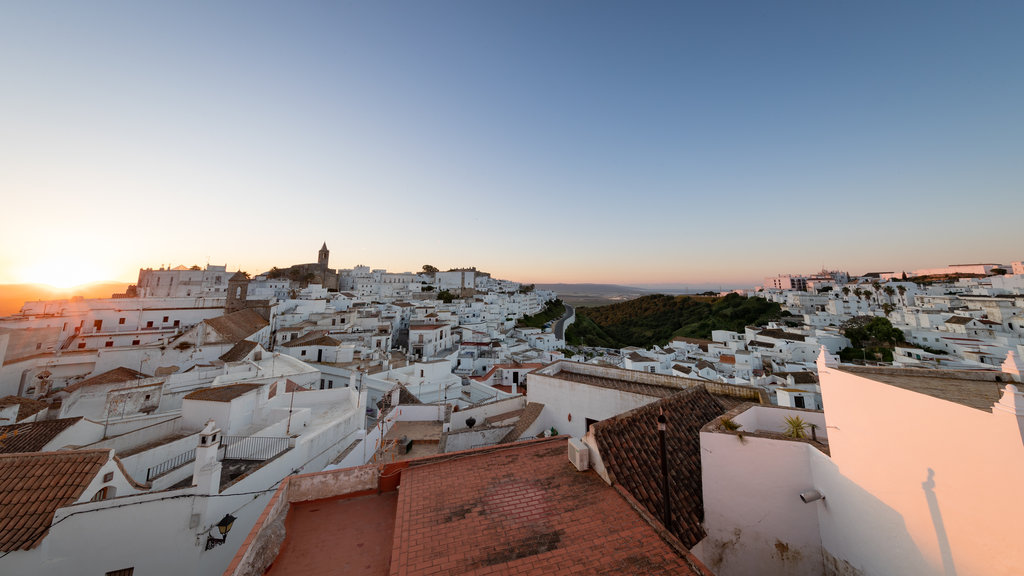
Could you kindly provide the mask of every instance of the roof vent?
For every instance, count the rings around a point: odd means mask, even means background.
[[[568,456],[571,463],[580,471],[584,471],[589,469],[589,448],[585,442],[581,439],[573,437],[568,440]]]

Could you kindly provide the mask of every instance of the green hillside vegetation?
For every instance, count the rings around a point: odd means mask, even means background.
[[[548,302],[543,310],[532,316],[527,315],[523,317],[517,322],[517,326],[524,327],[542,328],[546,323],[558,320],[565,312],[565,306],[559,298]]]
[[[719,297],[657,295],[645,296],[628,301],[600,307],[581,307],[576,310],[576,320],[566,331],[567,344],[617,348],[631,346],[648,348],[654,345],[666,345],[673,337],[710,338],[712,330],[727,330],[742,332],[746,326],[764,325],[783,316],[780,305],[758,298],[748,298],[735,294]]]

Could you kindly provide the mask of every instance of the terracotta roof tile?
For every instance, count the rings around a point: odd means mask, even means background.
[[[7,396],[0,399],[0,407],[6,407],[14,405],[19,405],[18,414],[14,417],[19,421],[39,412],[47,408],[48,404],[37,400],[15,396]]]
[[[40,543],[47,532],[56,510],[77,501],[102,467],[111,458],[108,450],[38,452],[26,454],[10,454],[0,455],[0,552],[31,549]]]
[[[605,465],[614,482],[619,483],[656,518],[662,518],[663,500],[659,434],[657,428],[657,416],[663,409],[667,419],[666,439],[669,467],[672,520],[669,530],[689,549],[705,536],[701,524],[704,519],[699,431],[702,427],[725,412],[725,407],[701,385],[679,392],[670,398],[655,402],[598,423],[592,427]]]
[[[258,344],[255,342],[248,340],[241,340],[230,349],[219,357],[220,360],[226,362],[238,362],[244,359]]]
[[[0,428],[0,452],[5,454],[35,452],[40,451],[63,431],[80,421],[81,417],[48,420],[4,426]]]
[[[182,400],[194,400],[218,402],[231,402],[232,400],[261,387],[261,384],[233,384],[231,385],[214,387],[196,390],[184,396]]]
[[[215,318],[208,319],[203,322],[223,337],[225,341],[234,342],[245,339],[270,324],[257,312],[252,309],[244,309]]]
[[[545,404],[533,402],[529,402],[526,406],[515,425],[513,429],[506,434],[499,443],[513,442],[521,438],[525,432],[537,419],[543,410]]]
[[[149,378],[150,376],[138,371],[125,367],[119,367],[114,369],[86,379],[63,388],[63,391],[70,393],[80,388],[88,386],[119,383]]]

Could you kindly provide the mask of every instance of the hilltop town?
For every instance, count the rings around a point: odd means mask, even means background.
[[[467,268],[396,273],[364,266],[332,270],[326,242],[314,261],[247,273],[216,265],[144,268],[126,292],[107,298],[27,302],[0,325],[0,573],[21,574],[443,574],[669,574],[722,575],[1016,574],[1024,560],[1014,530],[1024,509],[1010,489],[1024,480],[1024,262],[956,265],[943,268],[853,275],[839,271],[768,277],[760,287],[700,297],[717,318],[647,333],[652,341],[614,347],[598,344],[642,332],[616,329],[613,322],[643,324],[641,305],[617,316],[564,304],[557,293]],[[697,302],[681,295],[660,303],[663,308]]]

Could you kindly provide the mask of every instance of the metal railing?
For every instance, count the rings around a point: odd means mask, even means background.
[[[286,451],[291,447],[290,438],[284,437],[222,436],[219,451],[219,459],[253,460],[260,461],[269,460]],[[146,483],[184,465],[194,462],[196,449],[193,448],[161,463],[147,469]]]
[[[154,479],[167,473],[174,469],[194,461],[195,459],[195,450],[194,448],[175,457],[147,469],[146,480],[147,483]]]
[[[224,436],[221,440],[221,459],[262,460],[268,460],[277,456],[290,448],[290,437],[268,437]]]

